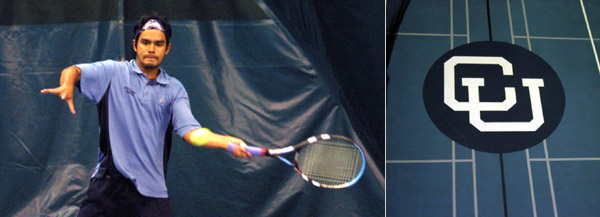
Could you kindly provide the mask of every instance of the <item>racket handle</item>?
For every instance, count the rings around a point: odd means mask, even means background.
[[[246,149],[246,151],[250,153],[254,156],[266,156],[266,149],[260,147],[252,146],[247,146]],[[237,145],[232,143],[230,143],[228,147],[228,151],[229,153],[233,153],[234,148],[239,145]]]

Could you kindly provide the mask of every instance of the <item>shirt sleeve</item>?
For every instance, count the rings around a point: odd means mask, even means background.
[[[188,132],[197,128],[201,128],[201,126],[198,122],[194,117],[191,111],[188,95],[185,88],[180,84],[175,93],[175,97],[172,106],[173,113],[172,118],[172,123],[175,133],[182,137]]]
[[[78,64],[74,65],[80,69],[81,69],[80,88],[81,93],[94,102],[99,103],[107,89],[110,82],[114,75],[117,68],[118,61],[107,60],[93,63]]]

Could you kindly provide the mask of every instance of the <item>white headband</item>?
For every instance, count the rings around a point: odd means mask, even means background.
[[[140,29],[144,30],[151,29],[156,29],[164,32],[165,31],[163,27],[158,20],[152,19],[151,19],[146,22],[146,24]]]
[[[142,32],[148,29],[155,29],[161,31],[166,35],[167,39],[168,41],[170,37],[170,36],[165,30],[163,24],[158,20],[154,19],[150,19],[146,21],[146,22],[142,27],[136,31],[135,39],[136,37],[136,40],[141,33]]]

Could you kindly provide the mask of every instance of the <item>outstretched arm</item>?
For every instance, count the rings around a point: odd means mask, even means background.
[[[233,150],[232,155],[237,157],[246,158],[252,157],[252,154],[246,152],[245,147],[245,143],[241,139],[224,135],[213,133],[209,130],[205,128],[198,128],[200,129],[191,130],[184,134],[183,138],[188,144],[210,148],[218,148],[228,150],[230,144],[236,145]]]
[[[44,89],[39,92],[44,93],[49,93],[54,94],[58,96],[67,103],[72,114],[76,114],[73,102],[74,87],[76,82],[80,80],[81,75],[81,71],[77,66],[71,66],[64,69],[61,74],[60,82],[60,86],[56,88]]]

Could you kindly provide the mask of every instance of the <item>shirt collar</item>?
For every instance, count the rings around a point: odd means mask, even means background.
[[[169,82],[168,76],[165,71],[162,67],[159,67],[160,72],[156,78],[155,77],[156,82],[160,84],[167,85]],[[134,72],[141,75],[144,75],[143,71],[140,69],[135,60],[136,59],[132,59],[131,61],[130,59],[130,65],[131,63]]]

